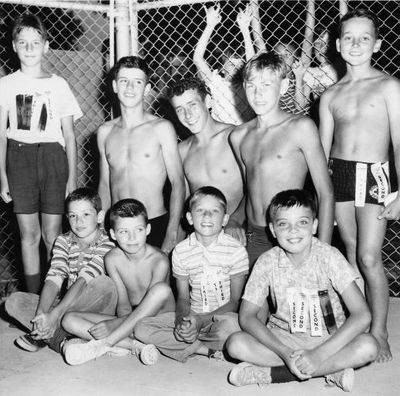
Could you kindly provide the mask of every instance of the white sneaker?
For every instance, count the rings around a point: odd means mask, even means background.
[[[340,388],[344,391],[349,393],[352,389],[354,382],[354,369],[350,368],[346,368],[346,369],[339,371],[335,373],[331,374],[325,376],[326,383],[330,386],[336,386]]]
[[[133,340],[132,347],[132,354],[133,354],[139,357],[142,363],[146,365],[154,365],[158,360],[160,356],[160,354],[157,348],[152,344],[144,344],[136,340]]]
[[[102,340],[92,340],[88,342],[84,342],[83,340],[78,341],[75,339],[64,342],[63,349],[64,357],[67,363],[71,365],[79,365],[104,355],[124,356],[130,353],[129,351],[123,348],[117,347],[113,347],[107,344]]]
[[[230,371],[229,376],[229,381],[232,385],[239,386],[251,385],[252,384],[265,385],[270,384],[272,380],[271,378],[270,371],[271,371],[270,367],[263,367],[254,365],[246,362],[241,362],[243,363],[238,364]]]

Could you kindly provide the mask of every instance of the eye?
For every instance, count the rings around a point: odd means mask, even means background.
[[[73,219],[77,216],[74,214],[68,214],[68,218],[71,219]]]

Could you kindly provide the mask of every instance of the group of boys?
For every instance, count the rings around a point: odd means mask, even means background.
[[[146,364],[155,364],[160,353],[182,362],[194,354],[222,357],[222,351],[243,362],[233,368],[228,378],[233,385],[292,381],[321,376],[345,390],[351,390],[354,369],[373,361],[391,360],[386,323],[388,307],[388,288],[380,253],[388,219],[400,218],[400,197],[382,208],[390,189],[387,164],[390,140],[394,149],[396,169],[400,169],[400,131],[395,106],[400,96],[400,82],[371,67],[372,54],[380,49],[376,17],[363,10],[353,10],[341,19],[337,48],[347,65],[347,75],[322,95],[320,136],[311,119],[280,110],[279,99],[287,88],[287,68],[283,59],[274,52],[261,52],[248,61],[243,72],[245,95],[257,118],[237,127],[214,120],[209,113],[209,94],[196,77],[178,81],[170,88],[168,96],[180,121],[193,135],[178,145],[172,124],[143,110],[144,97],[150,88],[146,64],[141,58],[132,56],[120,59],[114,68],[113,88],[120,102],[121,116],[100,126],[97,137],[100,156],[99,194],[85,187],[73,191],[75,170],[64,181],[68,194],[66,211],[71,231],[56,238],[51,263],[40,298],[30,293],[15,293],[6,300],[6,310],[31,332],[15,340],[22,349],[35,351],[46,345],[63,353],[68,364],[79,364],[106,354],[121,355],[134,353]],[[43,158],[54,151],[53,145],[65,146],[69,169],[75,167],[69,136],[75,108],[63,115],[52,87],[39,90],[41,84],[52,78],[42,73],[41,60],[49,45],[36,17],[28,14],[17,21],[12,43],[21,61],[21,71],[15,73],[33,83],[24,85],[24,96],[5,76],[0,82],[3,94],[0,104],[0,139],[1,197],[7,202],[13,199],[22,239],[28,225],[39,224],[38,213],[55,216],[61,217],[62,210],[48,211],[48,183],[42,182]],[[28,210],[15,178],[9,176],[20,164],[28,161],[19,153],[26,151],[32,156],[35,187],[38,191]],[[330,243],[335,214],[350,265]],[[182,242],[181,216],[185,199],[190,195],[186,219],[193,231]],[[366,281],[367,305],[357,284],[357,263]],[[318,203],[303,189],[308,171],[311,176]],[[164,206],[163,187],[168,177],[171,185],[168,213]],[[47,120],[58,118],[60,132],[56,137],[48,131]],[[176,281],[176,300],[169,284],[170,267],[167,255],[172,252],[172,273]],[[100,226],[109,208],[111,242]],[[63,280],[68,279],[67,292],[58,300]],[[271,314],[266,299],[271,299],[275,310]],[[347,319],[340,302],[346,305]]]

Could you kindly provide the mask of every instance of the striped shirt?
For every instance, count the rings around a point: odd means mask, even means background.
[[[46,277],[46,281],[50,280],[56,284],[60,289],[65,279],[68,279],[67,289],[69,289],[76,281],[79,277],[83,278],[87,282],[96,277],[105,273],[104,264],[104,257],[106,253],[116,246],[108,237],[104,230],[99,230],[95,239],[86,249],[82,250],[78,243],[78,238],[70,231],[57,237],[52,252],[51,265]]]
[[[174,277],[189,281],[190,291],[190,299],[191,309],[197,313],[204,313],[204,303],[201,291],[202,282],[211,279],[212,281],[206,282],[209,310],[207,311],[211,312],[230,301],[230,282],[232,278],[239,277],[247,274],[249,270],[249,265],[247,252],[244,246],[238,241],[222,231],[213,243],[206,247],[201,244],[197,239],[195,233],[193,233],[183,241],[178,244],[173,251],[172,258],[172,267]],[[216,279],[220,289],[215,291],[213,284]]]

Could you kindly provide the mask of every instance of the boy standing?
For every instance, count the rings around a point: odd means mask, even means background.
[[[222,356],[221,352],[229,335],[238,330],[237,313],[239,301],[248,271],[248,257],[244,247],[239,241],[224,233],[223,229],[229,217],[226,213],[227,202],[223,194],[216,188],[208,186],[196,190],[192,195],[189,202],[190,210],[187,214],[187,220],[194,228],[194,233],[177,245],[173,252],[172,258],[173,274],[176,279],[177,293],[177,305],[175,313],[171,312],[151,318],[146,318],[140,321],[135,330],[136,336],[143,342],[155,344],[164,355],[184,363],[190,355]]]
[[[382,204],[390,191],[388,161],[390,140],[392,142],[398,183],[400,183],[400,115],[397,107],[400,102],[400,84],[398,80],[371,67],[371,59],[373,54],[379,51],[381,43],[379,38],[378,23],[376,16],[365,10],[359,9],[347,13],[341,20],[337,48],[346,62],[347,72],[345,76],[322,96],[320,108],[321,129],[321,139],[331,169],[336,201],[336,218],[341,236],[345,245],[348,260],[356,268],[358,263],[359,268],[366,281],[366,296],[372,312],[371,332],[380,343],[380,352],[376,361],[383,362],[393,359],[388,342],[387,321],[389,296],[388,285],[382,262],[381,250],[385,236],[387,220],[398,220],[400,215],[400,197],[398,197],[384,209]]]
[[[157,361],[159,353],[153,345],[143,345],[135,339],[135,325],[141,318],[167,312],[173,312],[175,307],[174,297],[169,286],[169,261],[166,255],[156,248],[146,243],[146,239],[151,227],[148,222],[147,213],[142,203],[133,199],[125,199],[114,204],[110,210],[111,236],[117,242],[117,246],[105,256],[105,263],[107,272],[117,287],[118,297],[117,316],[86,312],[71,312],[63,318],[63,325],[67,331],[89,341],[85,343],[77,343],[75,339],[65,343],[63,350],[67,363],[74,365],[83,363],[108,353],[125,354],[130,352],[138,354],[144,364],[153,364]]]
[[[175,82],[168,90],[169,99],[181,123],[190,130],[193,135],[178,144],[178,148],[182,160],[184,173],[187,184],[186,192],[188,196],[202,186],[210,185],[222,191],[227,200],[227,213],[230,215],[237,210],[243,199],[243,184],[239,167],[229,144],[228,138],[233,126],[215,120],[211,115],[209,110],[211,99],[203,82],[196,78],[188,78]],[[240,213],[239,218],[230,217],[225,231],[245,244],[245,234],[243,229],[244,213]]]
[[[279,98],[286,90],[288,85],[286,64],[282,57],[273,52],[260,52],[247,63],[243,73],[245,90],[249,103],[258,117],[235,128],[229,137],[236,157],[242,167],[246,182],[247,197],[246,210],[249,237],[247,243],[250,265],[252,266],[260,254],[272,247],[266,231],[266,212],[271,199],[277,192],[291,188],[303,188],[307,173],[310,172],[318,199],[320,220],[319,237],[322,241],[330,242],[333,226],[333,192],[323,151],[316,126],[310,118],[285,112],[279,108]]]
[[[35,352],[47,345],[58,353],[62,343],[68,335],[62,328],[60,323],[65,312],[73,310],[96,312],[101,312],[107,314],[114,314],[117,301],[117,295],[114,283],[104,273],[103,257],[114,245],[99,226],[103,219],[104,213],[101,209],[101,202],[97,192],[87,188],[79,188],[70,194],[66,200],[67,216],[71,229],[68,233],[58,236],[54,244],[52,260],[40,298],[36,294],[19,292],[14,293],[6,300],[5,307],[8,314],[19,321],[26,329],[32,329],[30,333],[20,337],[16,340],[16,344],[26,351]],[[65,280],[67,281],[67,291],[64,296],[58,297],[60,291]]]
[[[232,384],[240,386],[256,383],[262,384],[308,379],[312,377],[325,376],[327,381],[347,391],[351,390],[354,374],[352,367],[360,367],[372,361],[377,356],[378,346],[374,337],[364,332],[370,323],[371,315],[361,292],[355,282],[356,273],[337,249],[313,237],[317,230],[316,207],[312,197],[306,190],[287,190],[279,193],[272,199],[269,210],[269,228],[280,245],[259,256],[247,283],[239,315],[239,322],[244,331],[232,335],[227,342],[227,350],[232,357],[244,361],[231,370],[229,379]],[[276,310],[270,317],[266,326],[258,319],[259,311],[270,294]],[[346,320],[339,296],[350,314]]]
[[[148,243],[162,248],[164,252],[169,253],[177,242],[178,229],[184,203],[185,189],[182,167],[177,145],[177,138],[172,124],[168,121],[155,116],[144,110],[144,98],[151,89],[148,78],[149,74],[147,65],[143,59],[134,56],[120,58],[113,70],[113,88],[118,97],[121,110],[121,116],[102,125],[98,131],[97,139],[100,156],[100,174],[99,193],[105,209],[109,208],[111,204],[126,198],[134,198],[142,202],[148,211],[151,227]],[[169,213],[165,210],[163,191],[167,176],[171,184],[171,195],[169,199]]]
[[[27,292],[38,293],[41,281],[39,247],[41,235],[46,247],[48,260],[55,239],[61,232],[61,225],[65,196],[76,188],[76,145],[73,124],[82,114],[75,97],[64,79],[55,75],[47,75],[42,68],[43,57],[48,50],[47,31],[42,21],[33,14],[23,14],[17,20],[12,32],[13,48],[19,58],[21,66],[20,70],[0,79],[0,89],[2,93],[0,97],[0,196],[7,203],[13,200],[13,208],[17,218],[20,232],[22,256]]]

